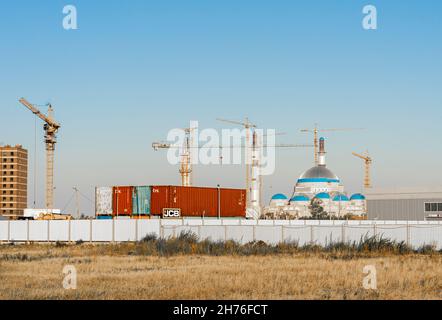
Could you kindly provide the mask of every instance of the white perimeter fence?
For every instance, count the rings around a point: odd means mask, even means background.
[[[291,241],[296,241],[301,245],[312,243],[320,245],[324,245],[336,242],[348,242],[359,241],[361,237],[377,235],[393,240],[402,241],[415,248],[425,245],[435,245],[438,250],[442,249],[442,222],[412,221],[339,221],[263,220],[199,219],[167,220],[153,219],[151,220],[82,220],[60,221],[0,221],[0,242],[74,242],[78,241],[89,242],[130,242],[142,240],[146,235],[151,234],[166,238],[176,236],[184,231],[190,231],[198,235],[200,239],[224,240],[235,240],[241,243],[246,243],[252,241],[262,241],[272,244]]]

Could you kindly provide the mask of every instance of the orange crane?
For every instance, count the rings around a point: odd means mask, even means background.
[[[363,155],[353,152],[352,154],[357,157],[364,160],[365,168],[364,187],[367,188],[365,189],[373,187],[371,185],[370,168],[371,170],[372,158],[369,156],[368,151]]]
[[[319,138],[318,136],[319,132],[327,132],[342,131],[346,131],[363,130],[363,128],[343,128],[323,129],[318,129],[318,125],[316,123],[314,129],[304,129],[300,130],[301,132],[306,133],[313,133],[314,135],[314,157],[315,165],[317,166],[319,162],[318,158]]]
[[[25,106],[37,116],[45,122],[44,127],[45,134],[44,138],[46,146],[46,209],[53,209],[54,203],[54,199],[53,194],[54,188],[53,184],[54,178],[54,157],[55,145],[57,142],[56,134],[60,128],[62,126],[54,120],[53,115],[53,109],[51,105],[52,104],[48,104],[48,110],[47,115],[45,115],[39,111],[36,107],[23,98],[18,101]]]

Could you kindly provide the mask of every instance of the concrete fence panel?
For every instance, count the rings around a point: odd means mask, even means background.
[[[143,220],[138,220],[138,230],[137,234],[138,240],[142,240],[144,238],[148,235],[155,235],[160,238],[160,220],[147,220],[141,219]]]
[[[243,244],[254,241],[255,237],[254,232],[255,226],[225,226],[225,230],[226,234],[225,239],[228,240],[233,240]]]
[[[416,248],[421,247],[425,245],[434,245],[437,250],[442,250],[442,225],[410,225],[409,228],[410,245]]]
[[[381,238],[389,239],[393,239],[397,241],[398,242],[402,242],[408,243],[407,229],[407,225],[400,225],[384,224],[386,225],[381,225],[377,226],[377,235],[383,237]]]
[[[373,225],[349,225],[345,227],[345,237],[346,242],[358,242],[362,239],[366,237],[370,237],[374,236],[376,229]]]
[[[0,241],[8,241],[9,231],[9,221],[0,221]]]
[[[199,232],[200,226],[193,225],[191,226],[176,226],[174,232],[172,236],[177,237],[181,235],[179,234],[186,233],[192,233],[198,236],[199,236]]]
[[[205,226],[201,228],[200,229],[200,233],[199,235],[201,240],[209,239],[213,241],[223,241],[225,240],[226,232],[226,227],[224,226]]]
[[[50,221],[49,230],[49,241],[54,242],[58,241],[63,242],[71,241],[70,240],[70,222],[66,223],[66,221]]]
[[[315,244],[323,246],[329,245],[329,244],[343,241],[343,231],[345,231],[342,226],[326,225],[323,225],[319,226],[315,226],[313,227],[314,231],[314,239]]]
[[[284,227],[284,241],[288,243],[290,243],[297,242],[299,246],[303,246],[310,243],[311,241],[311,235],[312,227],[310,226],[301,225],[297,226],[292,226]]]
[[[132,242],[136,241],[136,236],[137,231],[136,226],[137,220],[117,220],[115,221],[114,236],[114,241],[119,242]]]
[[[89,220],[73,220],[70,222],[71,226],[71,241],[82,241],[87,242],[85,241],[90,241],[91,237],[90,232],[90,228],[91,224]]]
[[[28,221],[10,221],[10,241],[27,241],[28,239]]]
[[[115,229],[117,224],[122,221],[114,220],[91,220],[91,223],[92,222],[90,226],[92,234],[91,241],[96,242],[108,242],[115,241]]]
[[[256,226],[255,229],[255,240],[258,241],[262,241],[271,244],[277,244],[283,242],[283,230],[284,226],[273,226],[269,225],[271,226]]]
[[[47,221],[29,221],[29,240],[32,241],[47,241],[49,240],[48,233],[50,230],[50,222],[49,220]]]

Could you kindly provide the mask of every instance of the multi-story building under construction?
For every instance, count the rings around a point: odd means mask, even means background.
[[[0,215],[7,216],[18,216],[23,215],[25,207],[27,209],[27,198],[28,154],[27,150],[23,149],[21,145],[11,146],[8,145],[4,146],[0,146]]]

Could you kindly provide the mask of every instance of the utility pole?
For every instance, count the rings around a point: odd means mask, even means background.
[[[80,218],[80,206],[79,195],[79,191],[77,187],[73,187],[74,192],[75,190],[76,202],[76,210],[77,212],[76,211],[77,218]]]

